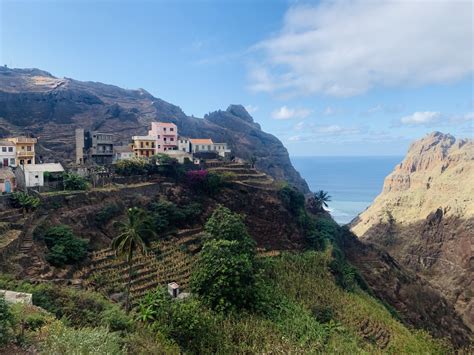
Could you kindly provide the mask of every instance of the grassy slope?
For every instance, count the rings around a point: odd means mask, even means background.
[[[361,353],[422,354],[446,354],[452,351],[447,343],[433,339],[427,332],[409,329],[402,324],[378,301],[360,289],[350,292],[345,291],[338,286],[328,269],[329,253],[307,252],[300,254],[287,254],[264,261],[265,278],[271,306],[269,312],[264,315],[242,313],[224,317],[203,308],[200,317],[212,324],[207,332],[191,340],[180,343],[182,350],[187,353],[302,353],[335,353],[356,354]]]

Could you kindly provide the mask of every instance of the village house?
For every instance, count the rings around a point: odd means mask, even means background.
[[[35,164],[35,145],[37,142],[37,138],[23,137],[15,137],[11,138],[7,138],[5,139],[15,145],[15,166],[24,165]]]
[[[9,193],[14,192],[15,188],[15,175],[10,167],[4,167],[0,169],[0,193]]]
[[[85,131],[82,129],[76,129],[75,133],[76,145],[76,164],[81,165],[89,162],[97,164],[108,164],[112,163],[114,153],[113,134],[94,131]]]
[[[12,142],[5,140],[0,140],[0,167],[15,167],[16,165],[16,145]]]
[[[156,137],[156,153],[164,152],[168,150],[174,150],[178,148],[178,130],[176,125],[172,123],[156,122],[151,122],[151,128],[148,133],[149,137],[150,136]]]
[[[114,149],[114,155],[113,162],[117,162],[117,161],[130,159],[134,157],[135,155],[133,150],[131,146],[125,145],[123,146],[115,146]]]
[[[152,156],[156,154],[156,144],[157,140],[156,137],[150,135],[148,136],[132,136],[133,145],[132,143],[132,149],[136,157],[143,157],[147,158]]]
[[[227,148],[227,143],[215,143],[210,139],[196,139],[190,138],[190,149],[193,154],[200,153],[214,153],[222,157],[224,157],[232,151]]]
[[[190,153],[191,153],[191,143],[189,138],[185,137],[178,137],[178,150],[183,152]]]
[[[18,188],[23,189],[31,187],[41,187],[45,186],[44,173],[60,173],[64,172],[64,169],[60,163],[46,163],[44,164],[34,164],[21,166],[15,170],[15,175],[17,183]]]

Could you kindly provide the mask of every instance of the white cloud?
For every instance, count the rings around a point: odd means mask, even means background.
[[[347,127],[343,127],[339,125],[327,125],[325,126],[320,126],[315,128],[314,132],[320,134],[339,135],[358,134],[362,132],[359,128]]]
[[[425,111],[423,112],[416,112],[408,116],[403,117],[400,119],[400,123],[404,125],[431,125],[435,123],[439,123],[442,118],[441,112]]]
[[[317,5],[296,5],[288,10],[284,19],[284,26],[278,34],[258,44],[253,48],[264,55],[250,73],[251,89],[256,91],[299,94],[305,95],[315,93],[338,96],[350,96],[360,94],[376,87],[399,86],[408,86],[451,82],[465,77],[474,71],[472,56],[474,36],[472,30],[472,3],[468,1],[366,1],[362,0],[340,1],[323,1]]]
[[[324,115],[331,115],[335,113],[335,111],[332,107],[328,106],[323,112]]]
[[[474,112],[470,112],[462,114],[454,114],[450,115],[439,112],[431,111],[425,111],[421,112],[414,112],[413,114],[403,117],[397,122],[396,121],[395,126],[399,125],[416,126],[426,126],[428,127],[437,126],[462,125],[466,123],[474,123]]]
[[[288,138],[288,141],[295,142],[301,141],[301,136],[295,135],[297,136],[292,136]]]
[[[245,108],[249,114],[252,114],[256,112],[259,108],[258,106],[250,105],[246,105]]]
[[[283,106],[278,109],[272,112],[272,116],[274,119],[281,120],[285,120],[297,118],[305,118],[311,114],[311,110],[306,109],[302,108],[294,109],[288,108],[287,106]]]

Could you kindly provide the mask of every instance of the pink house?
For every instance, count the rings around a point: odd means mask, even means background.
[[[174,123],[155,122],[151,122],[151,130],[149,130],[148,135],[156,137],[156,152],[163,152],[169,150],[173,150],[177,149],[178,141],[178,132],[177,127]]]
[[[2,167],[4,168],[0,168],[0,194],[14,192],[15,184],[15,175],[11,169],[12,168],[6,167]]]

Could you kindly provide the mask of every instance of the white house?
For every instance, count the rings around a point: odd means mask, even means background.
[[[190,153],[191,153],[191,143],[189,138],[185,137],[178,137],[178,150],[183,152]]]
[[[231,150],[227,148],[227,143],[215,143],[210,139],[190,139],[190,149],[193,153],[206,152],[212,152],[217,154],[223,157],[231,152]]]
[[[114,156],[113,161],[116,162],[122,160],[131,159],[136,156],[135,155],[133,150],[132,147],[128,146],[114,146]]]
[[[44,172],[54,173],[59,172],[64,172],[64,169],[60,163],[46,163],[44,164],[35,164],[20,166],[24,176],[24,181],[22,181],[25,187],[40,187],[44,186]],[[20,178],[18,182],[20,184]]]
[[[16,147],[15,143],[8,141],[4,140],[0,140],[0,167],[15,167],[16,165]]]

